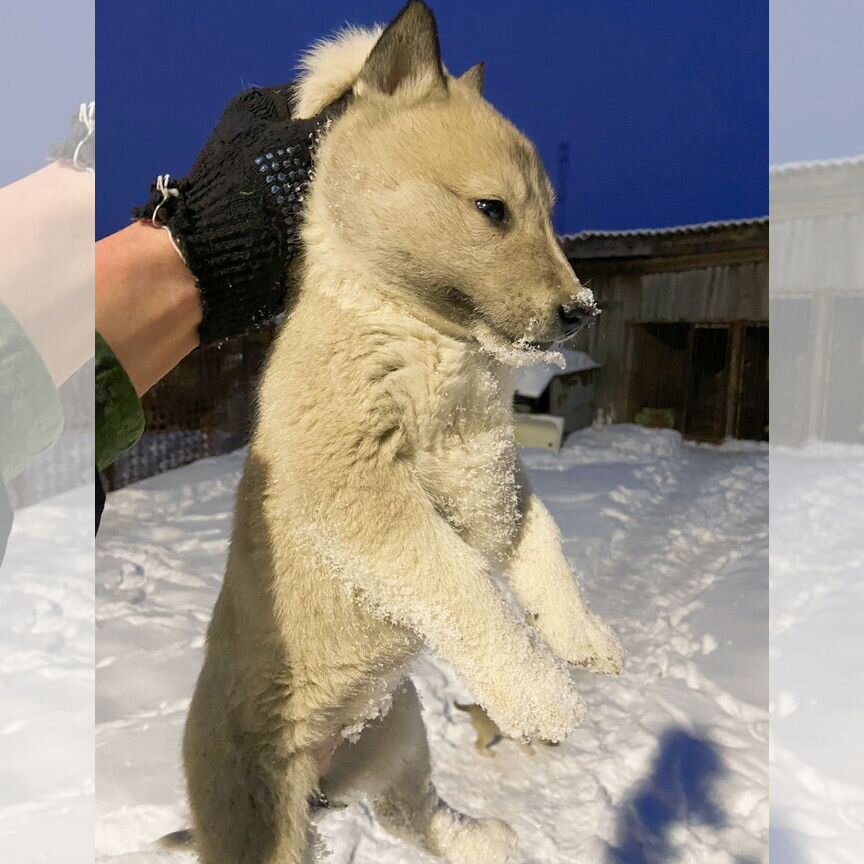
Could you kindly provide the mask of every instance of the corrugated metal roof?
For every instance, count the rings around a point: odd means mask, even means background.
[[[763,217],[717,221],[669,227],[602,231],[593,230],[583,231],[573,234],[560,235],[561,241],[571,241],[604,238],[655,237],[679,234],[696,234],[726,228],[731,228],[758,225],[768,223],[768,216]]]
[[[805,173],[819,171],[827,171],[832,169],[859,166],[864,167],[864,154],[855,156],[831,159],[786,163],[770,166],[770,176],[782,176],[799,173]]]

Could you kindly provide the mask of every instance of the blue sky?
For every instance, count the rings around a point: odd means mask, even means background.
[[[439,22],[445,64],[457,73],[481,59],[487,62],[487,96],[537,143],[554,183],[557,179],[557,152],[562,141],[570,145],[570,166],[563,226],[566,230],[635,228],[764,215],[767,209],[768,122],[768,0],[548,0],[544,2],[431,0]],[[317,0],[313,2],[210,0],[115,2],[102,1],[97,16],[98,161],[97,233],[101,236],[127,224],[131,207],[144,200],[154,175],[167,172],[179,177],[186,172],[229,98],[246,86],[276,84],[290,79],[298,54],[309,42],[345,24],[389,20],[401,6],[392,0]]]
[[[0,187],[45,166],[51,144],[65,140],[69,132],[72,117],[77,114],[79,104],[94,98],[94,8],[91,0],[4,0],[0,20],[0,77],[2,81],[3,119],[0,123]]]
[[[859,155],[864,152],[864,2],[860,0],[771,0],[771,74],[770,113],[771,127],[770,156],[772,164]]]

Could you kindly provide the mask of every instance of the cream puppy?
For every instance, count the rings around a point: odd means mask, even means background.
[[[482,68],[452,78],[441,65],[436,24],[425,4],[413,1],[386,30],[353,30],[311,49],[299,87],[298,114],[310,117],[347,92],[349,104],[321,141],[302,234],[305,250],[299,298],[278,335],[261,384],[258,416],[238,497],[226,577],[208,633],[206,657],[189,713],[183,747],[196,846],[204,864],[299,864],[315,857],[310,801],[319,790],[335,801],[365,795],[382,824],[416,846],[456,864],[498,864],[509,857],[516,839],[505,823],[458,814],[440,800],[430,780],[429,753],[415,690],[405,675],[424,647],[450,663],[504,735],[560,741],[585,712],[565,663],[617,674],[623,655],[613,632],[588,610],[563,553],[558,530],[542,502],[532,493],[517,456],[511,420],[511,366],[565,335],[594,312],[592,295],[577,281],[551,230],[551,186],[532,145],[482,97]],[[501,573],[535,626],[512,610],[492,576]]]

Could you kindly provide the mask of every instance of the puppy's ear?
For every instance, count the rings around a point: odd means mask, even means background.
[[[429,8],[420,0],[412,0],[385,30],[372,50],[360,74],[355,90],[358,96],[375,93],[416,101],[436,93],[446,92],[446,81],[441,61],[439,40],[436,22]]]
[[[476,91],[481,96],[483,96],[485,79],[485,63],[481,62],[468,69],[458,80],[466,84]]]

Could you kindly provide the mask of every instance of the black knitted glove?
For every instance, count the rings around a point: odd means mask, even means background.
[[[318,140],[333,118],[345,108],[346,96],[312,120],[292,120],[290,114],[291,85],[275,88],[249,90],[232,100],[188,176],[177,182],[166,175],[156,179],[147,205],[134,211],[136,217],[168,229],[198,283],[204,315],[199,331],[202,344],[221,341],[265,323],[283,310],[289,290],[289,265],[299,250],[300,217]]]

